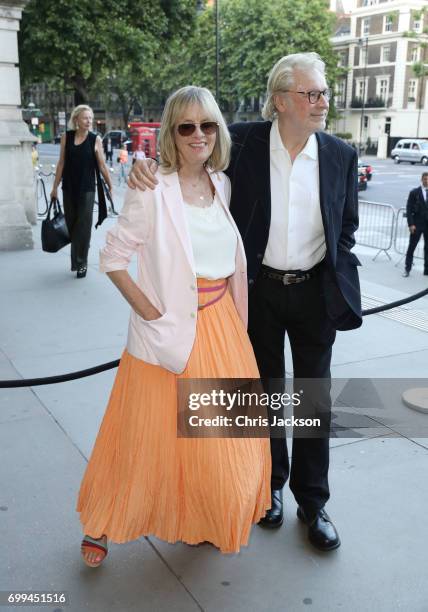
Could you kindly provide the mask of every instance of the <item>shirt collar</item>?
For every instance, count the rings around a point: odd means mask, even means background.
[[[288,152],[282,141],[279,130],[277,117],[272,123],[270,135],[270,151],[278,151],[280,150]],[[305,146],[298,156],[304,156],[314,160],[318,160],[318,147],[316,138],[315,134],[311,134],[307,141]]]

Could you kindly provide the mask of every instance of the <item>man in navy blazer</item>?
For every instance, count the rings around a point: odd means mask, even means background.
[[[342,141],[323,132],[328,109],[329,92],[324,75],[324,64],[315,52],[285,56],[272,69],[268,83],[267,100],[262,114],[268,121],[236,123],[229,127],[233,142],[232,160],[227,172],[232,182],[231,212],[242,234],[248,263],[249,301],[249,332],[262,378],[273,391],[285,376],[284,339],[286,332],[290,342],[295,378],[329,380],[331,355],[336,331],[353,329],[361,326],[361,299],[357,266],[361,264],[351,250],[355,243],[354,234],[358,226],[357,153]],[[293,440],[291,472],[285,438],[272,437],[272,507],[260,524],[268,527],[278,527],[283,523],[282,489],[289,476],[291,489],[298,504],[298,515],[308,526],[309,541],[321,550],[332,550],[340,545],[339,535],[323,507],[328,499],[329,438],[325,435],[318,438],[295,436]],[[329,387],[322,400],[329,428],[330,401]]]
[[[330,362],[336,330],[354,329],[362,325],[361,300],[357,267],[360,263],[351,250],[355,243],[354,233],[358,226],[357,153],[342,141],[324,133],[330,94],[324,76],[325,64],[316,53],[301,53],[283,57],[273,68],[269,77],[266,103],[263,112],[266,121],[235,123],[229,127],[233,143],[231,162],[226,172],[231,179],[232,191],[230,210],[242,235],[247,258],[249,290],[249,333],[265,389],[270,392],[283,392],[285,380],[284,342],[286,333],[290,341],[294,378],[322,380],[325,384],[316,386],[315,396],[304,402],[305,410],[313,408],[323,416],[324,433],[317,437],[293,434],[292,460],[290,469],[284,428],[271,437],[272,467],[272,506],[260,524],[274,529],[283,523],[283,486],[290,477],[290,488],[298,504],[298,516],[308,527],[309,542],[322,551],[332,550],[340,546],[340,538],[324,507],[329,498],[328,471],[329,466],[330,386]],[[155,187],[149,162],[137,162],[130,176],[130,186]]]
[[[421,186],[411,190],[408,197],[406,211],[407,209],[407,221],[410,233],[409,243],[405,261],[405,270],[403,276],[408,277],[412,268],[414,252],[422,234],[424,238],[424,275],[428,275],[428,172],[424,172],[421,177]]]

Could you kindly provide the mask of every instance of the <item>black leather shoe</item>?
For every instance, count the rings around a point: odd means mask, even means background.
[[[319,510],[313,517],[306,517],[304,510],[300,507],[298,507],[297,514],[298,518],[308,526],[308,538],[313,546],[322,551],[330,551],[338,548],[341,544],[339,536],[335,527],[330,518],[324,509]]]
[[[270,510],[268,510],[265,516],[260,520],[258,524],[263,527],[272,528],[276,528],[280,527],[283,523],[283,493],[282,489],[280,490],[271,490],[271,501],[272,505]]]
[[[85,277],[87,272],[87,268],[85,267],[80,267],[82,268],[78,268],[76,276],[76,278],[83,278]]]
[[[404,277],[409,277],[410,273],[410,271],[406,270],[405,270],[402,275]]]

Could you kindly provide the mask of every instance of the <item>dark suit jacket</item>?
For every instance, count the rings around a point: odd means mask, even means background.
[[[428,221],[428,204],[425,201],[421,186],[410,191],[407,203],[407,221],[409,226],[414,225],[419,229],[424,229],[426,224]]]
[[[357,266],[361,264],[351,250],[355,243],[354,233],[358,226],[357,153],[342,141],[324,133],[317,133],[319,156],[320,200],[327,249],[326,262],[322,272],[323,291],[329,317],[337,330],[355,329],[362,324],[360,290]],[[233,124],[229,128],[233,142],[231,163],[226,172],[232,182],[231,211],[243,238],[247,258],[249,285],[250,290],[256,278],[262,263],[268,239],[271,215],[270,172],[270,151],[269,142],[271,122],[246,122]]]

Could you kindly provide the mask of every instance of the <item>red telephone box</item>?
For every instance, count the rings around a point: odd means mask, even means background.
[[[140,127],[133,127],[130,132],[131,136],[132,144],[132,153],[140,149],[144,152],[147,157],[157,158],[156,143],[156,134],[154,130],[150,128]]]
[[[159,131],[160,124],[147,124],[145,125],[139,122],[134,122],[129,124],[132,143],[132,151],[135,152],[141,147],[141,149],[146,155],[148,157],[156,158],[158,154],[157,151],[157,138]]]

